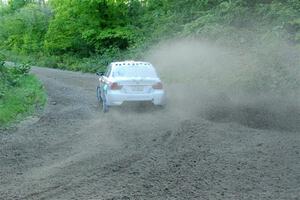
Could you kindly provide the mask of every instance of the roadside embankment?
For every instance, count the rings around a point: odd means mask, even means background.
[[[29,75],[30,67],[22,64],[20,65],[15,65],[9,64],[9,67],[4,64],[6,63],[0,60],[0,127],[6,126],[12,122],[22,119],[27,116],[42,108],[45,104],[46,100],[46,94],[42,85],[38,79],[34,75],[30,74]]]

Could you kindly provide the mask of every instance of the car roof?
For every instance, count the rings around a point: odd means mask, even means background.
[[[111,63],[112,67],[119,66],[151,66],[152,68],[152,64],[148,62],[140,61],[122,61],[118,62],[113,62]]]

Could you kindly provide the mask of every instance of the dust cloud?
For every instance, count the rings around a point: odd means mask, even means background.
[[[277,130],[300,131],[300,57],[299,59],[300,51],[295,48],[285,43],[267,44],[259,43],[251,46],[243,45],[233,47],[223,46],[205,41],[193,39],[181,39],[179,40],[171,40],[158,45],[150,51],[146,58],[155,65],[164,83],[167,93],[168,99],[168,103],[167,107],[176,115],[181,115],[187,117],[200,116],[212,121],[225,122],[236,122],[254,128]]]

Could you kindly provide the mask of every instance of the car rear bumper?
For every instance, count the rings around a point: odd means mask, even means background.
[[[117,91],[112,91],[108,92],[106,96],[107,100],[107,103],[109,106],[120,105],[124,102],[131,101],[150,101],[154,103],[152,104],[159,105],[164,105],[165,103],[165,94],[163,90],[157,90],[151,93],[133,94],[128,94]]]

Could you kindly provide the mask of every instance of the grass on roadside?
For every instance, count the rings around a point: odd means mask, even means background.
[[[39,109],[45,105],[46,101],[46,95],[44,89],[42,85],[37,78],[33,75],[27,75],[20,78],[20,84],[16,87],[11,87],[3,89],[3,94],[0,98],[0,127],[7,125],[15,120],[19,120]],[[0,87],[1,89],[5,87]]]

